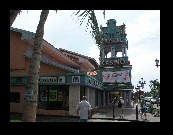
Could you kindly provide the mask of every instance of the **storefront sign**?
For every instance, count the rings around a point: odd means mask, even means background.
[[[103,82],[111,82],[109,83],[115,82],[113,83],[117,82],[120,83],[125,82],[123,83],[130,82],[130,71],[128,70],[124,70],[126,71],[122,71],[110,72],[102,72],[102,76]]]
[[[103,60],[102,59],[102,64],[103,66],[107,66],[120,65],[121,63],[121,65],[125,64],[125,60],[122,58],[117,58],[119,59],[111,60],[105,60],[107,61]]]
[[[60,76],[62,77],[39,77],[39,83],[65,83],[65,76]]]
[[[72,76],[72,83],[80,83],[80,76]]]

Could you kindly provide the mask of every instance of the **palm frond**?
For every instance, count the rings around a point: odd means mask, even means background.
[[[81,14],[81,11],[79,10],[74,14],[79,16],[77,16],[77,18],[81,18],[80,20],[80,24],[81,26],[83,22],[86,18],[88,15],[88,23],[87,21],[86,28],[87,30],[85,30],[87,33],[88,28],[90,27],[88,26],[91,26],[91,30],[90,31],[92,38],[95,38],[96,43],[98,47],[99,48],[100,48],[101,42],[101,31],[99,29],[96,17],[94,10],[84,10]],[[103,10],[104,20],[105,18],[105,10]]]

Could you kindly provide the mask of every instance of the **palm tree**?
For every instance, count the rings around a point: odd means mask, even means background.
[[[10,27],[11,27],[16,18],[19,13],[20,15],[21,10],[10,10]]]
[[[86,28],[87,26],[87,30],[89,25],[90,25],[92,29],[93,30],[89,32],[92,33],[92,39],[94,36],[97,45],[98,47],[99,48],[100,48],[102,35],[101,36],[101,31],[99,29],[96,17],[94,10],[86,10],[80,14],[79,15],[80,11],[79,9],[75,15],[78,15],[78,17],[82,17],[80,23],[81,21],[80,26],[88,15],[88,22]],[[105,10],[103,10],[103,15],[105,19]]]
[[[151,92],[154,96],[155,99],[156,95],[157,94],[160,98],[160,82],[159,84],[158,79],[154,79],[156,80],[151,80],[150,83],[150,85],[149,85],[151,89]]]
[[[33,50],[32,57],[30,62],[29,75],[27,79],[26,90],[26,94],[25,94],[23,110],[22,121],[25,122],[36,122],[36,108],[37,104],[38,86],[38,82],[40,65],[41,51],[43,38],[44,32],[44,25],[48,16],[49,12],[49,10],[42,10],[40,17],[40,20],[37,28],[35,37]],[[98,25],[95,14],[93,10],[85,10],[81,15],[80,13],[79,17],[83,15],[84,19],[89,13],[89,17],[88,21],[91,21],[90,24],[92,24],[91,29],[92,27],[92,36],[94,36],[96,41],[96,43],[100,44],[100,32],[98,28]],[[80,12],[79,10],[78,13]],[[104,14],[105,16],[105,11]]]
[[[38,25],[37,28],[35,36],[33,51],[31,60],[30,61],[29,75],[27,79],[26,90],[25,98],[24,99],[24,103],[22,119],[23,122],[36,122],[36,108],[37,104],[38,86],[38,81],[40,65],[41,53],[42,44],[44,32],[44,26],[49,13],[49,10],[42,10],[40,17],[40,20]]]

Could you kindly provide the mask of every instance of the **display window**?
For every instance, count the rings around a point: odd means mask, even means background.
[[[69,86],[39,86],[39,109],[56,110],[69,110],[69,103],[68,105],[69,97]]]

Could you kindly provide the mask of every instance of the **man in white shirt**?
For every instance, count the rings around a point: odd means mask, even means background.
[[[85,96],[83,96],[82,99],[81,103],[80,101],[77,107],[77,115],[81,114],[80,115],[80,122],[88,122],[88,117],[92,116],[91,115],[91,107],[90,103],[86,101],[87,97]]]

